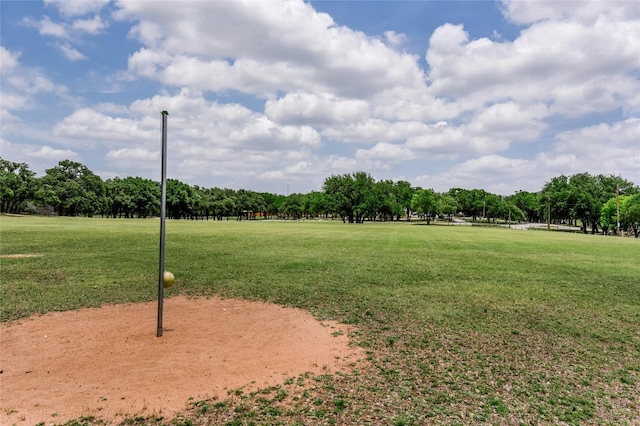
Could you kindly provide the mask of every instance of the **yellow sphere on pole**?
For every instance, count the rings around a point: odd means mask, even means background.
[[[170,288],[175,282],[175,277],[171,272],[167,271],[164,272],[163,283],[163,287],[166,289]]]

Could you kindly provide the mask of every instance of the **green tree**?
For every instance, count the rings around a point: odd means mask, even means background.
[[[67,160],[59,161],[58,166],[45,170],[46,175],[41,178],[41,183],[47,186],[47,202],[51,203],[60,215],[74,216],[80,214],[91,216],[100,209],[105,191],[105,185],[101,178],[95,174],[83,164]]]
[[[154,214],[158,214],[160,205],[160,185],[155,181],[138,177],[132,177],[122,178],[116,177],[105,182],[107,205],[106,213],[113,217],[120,217],[131,218],[135,216],[141,218],[145,218]]]
[[[384,180],[374,183],[374,195],[377,199],[376,204],[379,206],[374,215],[379,217],[383,220],[399,220],[405,213],[405,209],[402,198],[403,196],[402,191],[403,187],[396,184],[390,180]]]
[[[570,201],[572,196],[572,190],[568,177],[563,175],[553,178],[543,186],[539,196],[540,214],[541,218],[547,218],[548,208],[552,221],[567,221],[573,223]]]
[[[459,208],[465,217],[471,217],[474,222],[476,221],[478,217],[486,214],[486,198],[488,194],[487,192],[481,189],[474,189],[470,190],[459,188],[453,188],[449,190],[448,195],[454,197]]]
[[[264,200],[264,210],[262,214],[265,219],[273,215],[277,215],[280,208],[286,197],[283,195],[278,195],[266,192],[263,192],[259,194]]]
[[[581,221],[581,225],[584,233],[588,233],[588,227],[591,226],[593,234],[597,233],[603,201],[601,200],[602,196],[602,189],[598,184],[598,180],[586,172],[570,176],[569,182],[571,189],[569,200],[571,216]]]
[[[394,184],[395,202],[404,210],[404,214],[406,215],[407,220],[410,220],[411,206],[411,201],[415,190],[408,181],[400,180]],[[399,220],[399,216],[395,217]]]
[[[192,186],[193,192],[193,197],[191,218],[197,220],[201,218],[208,218],[210,211],[210,206],[211,200],[208,193],[206,189],[197,185]]]
[[[524,215],[524,219],[528,222],[539,222],[541,218],[540,214],[541,210],[540,199],[537,193],[533,193],[525,191],[518,191],[507,200],[517,207]]]
[[[603,206],[601,210],[600,221],[600,225],[604,233],[608,234],[610,229],[617,233],[618,215],[618,211],[619,201],[623,202],[626,197],[627,196],[623,196],[617,201],[615,197],[608,200]]]
[[[356,172],[351,174],[338,175],[334,175],[326,179],[323,186],[323,190],[327,196],[327,203],[330,210],[341,217],[343,222],[354,223],[361,223],[364,215],[370,211],[371,199],[366,197],[374,190],[374,179],[368,174],[364,172]]]
[[[624,229],[631,230],[637,239],[640,235],[640,192],[633,195],[625,197],[624,201],[621,202],[621,225]]]
[[[235,191],[228,189],[213,188],[210,190],[211,194],[211,205],[212,213],[217,220],[221,220],[225,217],[228,217],[236,213],[236,202]]]
[[[37,188],[37,180],[35,177],[35,173],[31,171],[26,163],[16,163],[0,158],[0,212],[7,213],[19,213],[25,206],[26,202],[34,198]]]
[[[509,209],[505,201],[499,196],[495,194],[487,193],[486,194],[483,201],[483,213],[485,217],[493,219],[494,224],[497,218],[503,219],[507,217],[508,211]]]
[[[166,184],[166,208],[167,216],[174,219],[178,219],[190,217],[194,213],[196,201],[194,189],[187,184],[175,179],[167,179]]]
[[[430,218],[436,214],[436,209],[437,205],[436,200],[436,196],[435,192],[431,189],[422,189],[415,192],[412,198],[411,205],[411,210],[420,215],[426,218],[428,225],[430,222]]]
[[[606,234],[610,228],[617,232],[618,206],[620,214],[620,226],[622,231],[631,232],[637,239],[640,234],[640,194],[635,194],[631,195],[620,195],[618,200],[614,197],[608,200],[603,206],[601,214],[600,223]]]
[[[498,198],[489,197],[490,201],[488,204],[488,211],[487,215],[495,220],[498,219],[511,222],[515,221],[518,222],[524,220],[524,213],[513,203],[507,199],[502,199],[501,197],[493,196]]]
[[[263,197],[259,193],[247,190],[241,189],[235,192],[235,205],[237,220],[241,220],[244,216],[247,220],[255,219],[256,213],[264,211],[266,208],[266,204]]]
[[[309,213],[315,217],[320,216],[326,217],[328,209],[327,202],[327,198],[325,193],[317,191],[313,191],[305,196],[305,202],[306,206],[305,208]]]
[[[124,180],[119,177],[114,177],[116,178],[106,180],[105,185],[106,193],[109,200],[108,214],[114,218],[124,216],[126,218],[131,217],[133,209],[133,203],[131,194]]]
[[[448,194],[443,194],[438,198],[437,203],[437,210],[438,214],[447,216],[449,221],[451,221],[451,217],[456,213],[458,208],[456,199],[452,196]]]
[[[547,204],[551,211],[551,217],[554,221],[559,220],[567,220],[571,223],[579,224],[585,234],[590,227],[592,233],[597,233],[602,221],[602,208],[608,200],[615,196],[618,187],[621,195],[631,195],[638,192],[638,186],[617,176],[593,175],[586,173],[575,174],[569,177],[563,175],[554,178],[546,184],[541,192],[541,210],[546,210]],[[607,221],[605,217],[605,224],[611,225]]]
[[[640,193],[640,187],[634,184],[633,182],[626,180],[619,176],[611,175],[603,175],[601,174],[594,177],[596,180],[601,192],[601,200],[603,203],[607,201],[612,197],[614,197],[617,191],[619,191],[619,195],[632,195]]]
[[[279,212],[285,217],[290,218],[296,220],[301,218],[305,210],[304,208],[305,198],[303,194],[298,193],[294,193],[287,196],[282,204],[281,204]]]

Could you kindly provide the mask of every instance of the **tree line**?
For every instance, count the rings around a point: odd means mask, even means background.
[[[585,233],[609,233],[617,231],[619,218],[621,228],[638,236],[640,232],[640,187],[618,176],[592,175],[588,173],[554,177],[538,192],[519,191],[509,197],[493,194],[481,189],[453,188],[443,193],[415,186],[406,181],[376,180],[367,172],[359,171],[326,177],[321,191],[284,195],[240,189],[206,188],[187,184],[175,179],[167,179],[166,215],[174,219],[203,219],[207,220],[273,218],[290,219],[313,218],[338,218],[347,223],[360,223],[364,221],[386,221],[409,220],[414,217],[430,222],[436,218],[451,220],[461,216],[473,221],[546,222],[579,225]],[[102,179],[81,163],[65,160],[45,171],[45,175],[38,178],[26,163],[16,163],[0,158],[0,212],[7,213],[41,212],[66,216],[97,216],[120,218],[144,218],[160,215],[160,182],[138,177]]]

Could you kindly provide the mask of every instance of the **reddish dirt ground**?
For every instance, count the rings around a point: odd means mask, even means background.
[[[125,416],[140,415],[161,415],[168,419],[186,407],[190,397],[195,401],[217,396],[224,399],[228,391],[242,387],[246,390],[282,384],[285,379],[307,372],[319,373],[347,371],[350,363],[362,358],[362,350],[348,346],[348,326],[325,321],[321,323],[304,311],[265,303],[213,298],[189,299],[184,296],[164,300],[163,337],[157,337],[157,303],[117,305],[31,317],[16,322],[0,324],[0,425],[61,423],[82,416],[93,416],[116,422]]]

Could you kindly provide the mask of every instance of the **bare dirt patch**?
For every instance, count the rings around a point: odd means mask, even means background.
[[[160,415],[167,417],[185,409],[190,398],[196,401],[217,396],[224,399],[228,391],[242,387],[246,390],[278,385],[288,377],[307,372],[318,374],[349,370],[350,364],[363,357],[363,351],[349,346],[347,326],[325,321],[321,323],[305,311],[265,303],[213,298],[201,299],[175,297],[164,300],[163,337],[157,337],[157,303],[118,305],[38,316],[0,325],[1,356],[0,361],[0,424],[61,423],[82,416],[92,416],[115,421],[134,415]]]
[[[11,259],[31,258],[34,257],[40,257],[43,255],[39,254],[12,254],[10,255],[0,255],[0,258]]]

